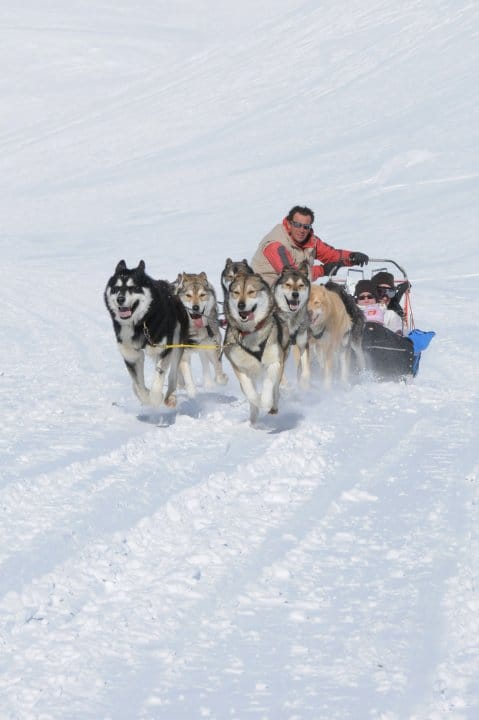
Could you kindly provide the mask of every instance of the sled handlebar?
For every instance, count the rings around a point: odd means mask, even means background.
[[[368,263],[388,263],[393,265],[402,273],[404,278],[407,279],[407,274],[403,267],[401,267],[398,263],[391,259],[381,258],[370,258]]]

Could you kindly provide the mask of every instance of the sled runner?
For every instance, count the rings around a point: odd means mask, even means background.
[[[362,344],[368,367],[378,379],[404,379],[410,376],[417,376],[422,352],[428,347],[435,334],[433,331],[423,331],[415,328],[411,299],[411,287],[405,270],[392,259],[370,259],[367,269],[351,267],[340,268],[334,278],[334,282],[343,285],[349,294],[353,295],[356,284],[359,280],[373,279],[378,272],[386,272],[393,275],[396,291],[396,295],[388,307],[397,310],[403,321],[403,335],[396,334],[378,322],[365,322]]]

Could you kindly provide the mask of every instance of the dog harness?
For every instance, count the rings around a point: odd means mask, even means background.
[[[265,347],[269,338],[269,336],[259,345],[259,349],[256,351],[250,349],[241,343],[240,342],[241,348],[254,357],[260,362],[261,362]],[[277,316],[273,315],[277,327],[279,344],[282,346],[283,336],[283,328]],[[254,330],[250,331],[238,331],[241,336],[249,335],[262,328],[266,324],[266,319],[260,323],[256,326]]]

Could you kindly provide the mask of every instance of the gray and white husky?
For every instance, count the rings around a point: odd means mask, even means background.
[[[112,320],[119,351],[122,356],[133,383],[133,390],[142,403],[158,406],[163,402],[170,407],[176,406],[175,392],[177,383],[178,368],[183,352],[181,345],[189,342],[188,330],[189,326],[187,313],[179,298],[174,295],[168,282],[161,280],[155,280],[145,273],[145,264],[142,259],[136,268],[128,269],[125,262],[121,260],[117,265],[114,274],[109,279],[104,292],[104,300]],[[150,391],[145,385],[144,372],[144,363],[145,353],[152,357],[155,364],[155,373]],[[164,384],[166,377],[168,381],[166,393],[164,393]]]
[[[223,370],[221,359],[221,350],[222,340],[219,328],[216,293],[205,272],[197,274],[189,273],[180,273],[174,283],[175,291],[181,300],[188,314],[189,322],[189,334],[193,341],[198,344],[198,349],[185,349],[180,364],[180,370],[188,395],[193,398],[196,394],[196,387],[192,376],[191,363],[192,354],[198,351],[203,373],[203,386],[208,389],[212,388],[214,384],[225,385],[229,379]],[[210,365],[214,372],[214,383],[211,375]]]
[[[282,323],[275,308],[275,302],[269,286],[259,274],[240,274],[232,282],[229,288],[225,305],[227,327],[224,344],[224,351],[239,381],[242,390],[249,402],[251,423],[256,423],[260,409],[272,414],[278,413],[279,389],[289,345],[289,335],[287,326]]]
[[[303,261],[297,269],[289,265],[284,266],[282,271],[272,288],[273,293],[281,318],[288,328],[298,374],[298,380],[302,388],[309,388],[310,378],[309,326],[308,302],[311,286],[309,275],[309,262]]]

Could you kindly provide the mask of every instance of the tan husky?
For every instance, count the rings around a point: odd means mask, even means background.
[[[188,396],[195,397],[196,393],[196,387],[192,376],[191,363],[192,354],[198,351],[202,367],[204,388],[211,389],[216,384],[223,385],[227,383],[229,377],[224,373],[221,361],[221,346],[222,340],[219,328],[216,293],[213,287],[209,282],[205,271],[198,274],[185,273],[179,274],[174,285],[175,290],[187,311],[189,320],[189,337],[200,346],[197,350],[189,347],[184,351],[179,368]],[[214,371],[214,383],[211,376],[210,365]]]
[[[325,387],[330,387],[336,365],[339,365],[340,380],[343,384],[347,383],[349,376],[351,351],[355,352],[359,369],[364,369],[364,359],[362,351],[360,335],[363,322],[360,309],[356,314],[351,304],[353,318],[349,314],[342,296],[344,291],[337,286],[333,289],[328,285],[312,285],[308,305],[310,317],[310,344],[317,357],[322,370],[323,380]]]
[[[256,423],[260,408],[271,414],[278,413],[279,389],[289,345],[289,331],[279,317],[271,290],[267,282],[259,274],[240,274],[232,282],[228,291],[225,306],[227,325],[224,346],[224,351],[232,366],[250,406],[250,423]]]

